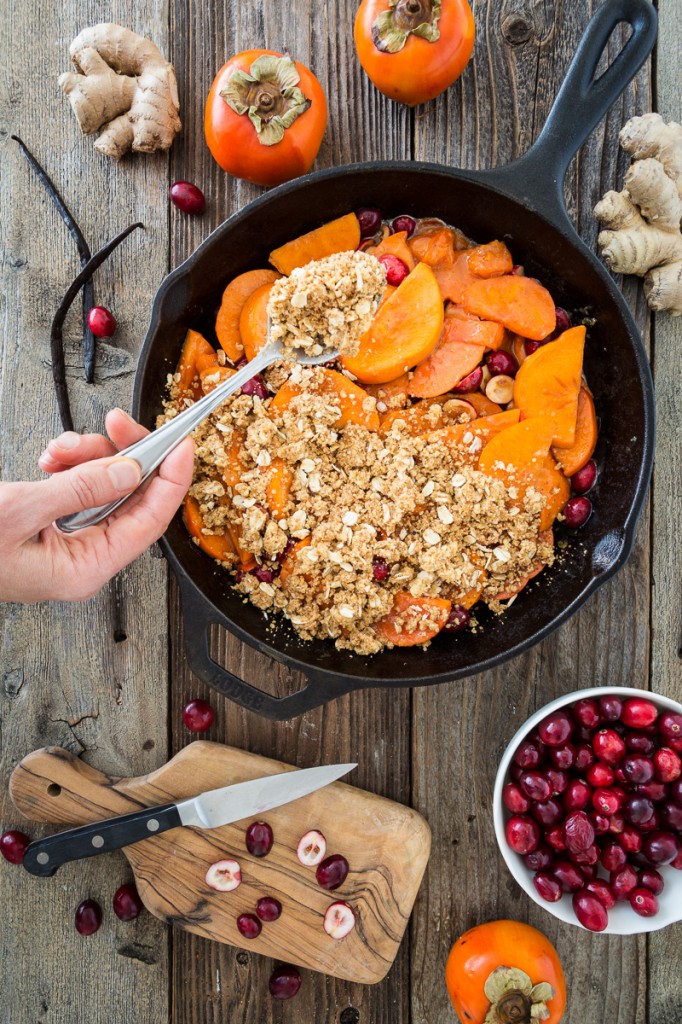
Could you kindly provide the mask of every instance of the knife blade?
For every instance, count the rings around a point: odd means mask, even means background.
[[[32,874],[43,877],[51,877],[62,864],[128,846],[171,829],[184,826],[212,829],[248,817],[255,817],[274,808],[294,801],[332,783],[356,767],[355,762],[296,770],[215,789],[185,800],[156,807],[146,807],[128,814],[70,829],[30,844],[24,856],[23,865]]]

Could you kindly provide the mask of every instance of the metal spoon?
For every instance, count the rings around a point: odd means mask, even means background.
[[[186,410],[123,451],[119,455],[135,459],[140,466],[142,474],[139,486],[154,472],[165,458],[204,420],[233,393],[259,372],[273,363],[287,359],[309,366],[319,365],[337,358],[339,354],[336,350],[325,350],[321,355],[310,356],[300,349],[294,349],[292,353],[285,356],[282,344],[278,341],[271,341],[245,366]],[[69,534],[101,522],[124,503],[135,491],[120,499],[106,505],[62,517],[54,523],[61,532]]]

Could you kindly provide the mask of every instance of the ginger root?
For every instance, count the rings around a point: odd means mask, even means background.
[[[674,316],[682,315],[682,126],[675,123],[666,124],[659,114],[651,113],[629,120],[620,133],[621,146],[633,156],[633,162],[624,179],[624,188],[622,192],[608,191],[594,209],[597,218],[605,227],[598,236],[598,243],[605,261],[612,270],[645,277],[644,291],[649,305],[653,310],[667,310]]]
[[[173,66],[167,62],[154,43],[119,25],[108,23],[101,23],[82,30],[70,46],[71,57],[77,71],[61,74],[58,83],[67,96],[84,134],[102,131],[94,145],[97,151],[118,160],[129,150],[148,153],[169,148],[181,126],[176,78]]]

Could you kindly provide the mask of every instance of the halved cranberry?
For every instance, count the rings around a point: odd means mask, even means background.
[[[576,529],[582,527],[588,520],[592,512],[592,504],[589,498],[582,496],[578,496],[568,500],[562,511],[565,522],[568,527]]]
[[[609,885],[604,879],[593,879],[585,886],[586,890],[596,896],[607,910],[612,909],[616,902]]]
[[[442,628],[445,632],[454,633],[460,633],[468,627],[470,620],[470,614],[469,610],[459,605],[453,605],[450,612],[447,620]]]
[[[562,886],[558,880],[549,873],[545,871],[538,871],[533,878],[533,883],[536,890],[542,899],[548,902],[556,902],[561,899],[563,892]]]
[[[480,388],[483,375],[482,366],[478,366],[469,374],[461,380],[457,385],[452,388],[452,392],[463,394],[477,391]]]
[[[536,850],[528,854],[524,858],[524,862],[531,871],[536,871],[543,870],[549,867],[554,858],[554,853],[546,844],[540,844]]]
[[[653,756],[654,769],[657,778],[664,783],[671,783],[678,779],[682,773],[682,761],[678,755],[674,751],[667,747],[663,747],[656,751]]]
[[[630,728],[641,729],[653,724],[656,720],[658,713],[656,706],[650,701],[640,697],[633,697],[625,700],[623,706],[621,717],[622,722]]]
[[[206,701],[200,699],[196,699],[187,703],[182,710],[182,717],[185,725],[190,731],[197,732],[203,732],[210,728],[214,720],[214,711],[210,704]]]
[[[323,924],[325,931],[333,938],[339,940],[345,938],[355,926],[355,914],[351,906],[344,901],[337,901],[329,906],[325,912]]]
[[[202,214],[205,210],[206,206],[205,196],[199,187],[190,182],[181,180],[174,183],[169,189],[169,197],[175,206],[183,212],[192,215]]]
[[[381,226],[382,220],[381,212],[375,208],[361,208],[356,211],[356,215],[358,220],[362,239],[375,235]]]
[[[523,855],[533,852],[538,846],[540,835],[539,825],[533,819],[526,816],[512,816],[506,824],[505,832],[508,845],[517,853]]]
[[[644,823],[652,817],[654,813],[654,806],[652,801],[646,797],[634,795],[629,797],[626,801],[623,809],[625,817],[631,824],[640,825]]]
[[[619,720],[622,712],[622,701],[616,696],[606,695],[599,698],[599,707],[602,720],[608,722],[614,722]]]
[[[592,791],[589,785],[582,780],[578,779],[569,783],[568,787],[563,795],[563,803],[567,811],[583,810],[590,802],[592,795]]]
[[[592,802],[595,809],[601,814],[610,817],[619,811],[622,803],[620,795],[613,790],[606,788],[600,788],[595,791],[592,796]]]
[[[615,779],[614,771],[608,765],[598,762],[588,768],[586,775],[586,779],[589,784],[596,788],[605,788],[611,786]]]
[[[594,752],[599,760],[613,767],[622,759],[626,752],[625,744],[621,736],[612,728],[605,728],[596,732],[592,741],[592,745]]]
[[[75,913],[75,928],[81,935],[88,936],[94,934],[100,928],[102,921],[102,910],[99,904],[95,900],[88,899],[80,903],[77,907]]]
[[[560,826],[556,826],[549,829],[545,830],[544,835],[545,840],[555,851],[562,851],[566,849],[565,841],[563,835],[563,831]]]
[[[265,922],[271,922],[276,920],[280,917],[282,910],[282,906],[280,902],[273,897],[268,896],[258,899],[256,906],[256,913],[259,919]]]
[[[638,829],[631,825],[625,825],[621,832],[617,835],[616,840],[623,848],[628,853],[638,853],[641,849],[643,840],[641,834]]]
[[[595,763],[596,759],[593,751],[590,745],[586,742],[582,742],[577,745],[574,767],[576,771],[581,772],[585,771]],[[589,730],[585,731],[589,734]],[[592,736],[587,737],[591,739]]]
[[[507,351],[501,349],[496,351],[491,351],[486,357],[485,362],[491,376],[506,375],[513,378],[518,371],[518,364],[515,358]]]
[[[106,307],[100,306],[95,306],[90,309],[87,319],[88,326],[95,337],[102,338],[112,337],[116,330],[117,322],[113,314]]]
[[[647,797],[655,803],[662,801],[668,796],[668,787],[665,783],[653,780],[635,787],[637,793]]]
[[[559,747],[550,747],[549,752],[549,756],[554,765],[559,769],[568,770],[574,767],[576,763],[577,753],[573,743],[569,742]]]
[[[209,886],[217,891],[224,892],[228,892],[238,888],[241,883],[242,878],[240,865],[236,860],[226,859],[213,863],[208,869],[205,876],[205,881]]]
[[[625,865],[627,861],[627,854],[624,848],[618,842],[610,842],[602,848],[600,859],[602,864],[606,871],[611,872],[617,871]]]
[[[658,721],[658,729],[662,736],[667,740],[672,740],[682,738],[682,714],[677,713],[670,711],[664,711],[661,715]]]
[[[583,468],[576,472],[570,479],[571,487],[575,494],[583,495],[590,491],[595,483],[597,475],[597,469],[595,461],[590,459]]]
[[[594,843],[594,830],[591,822],[585,811],[577,810],[568,815],[563,824],[564,839],[568,850],[572,853],[577,853],[585,850]]]
[[[587,890],[587,888],[573,894],[572,903],[575,914],[579,921],[586,929],[597,932],[604,931],[608,924],[608,915],[605,906],[597,896]]]
[[[393,232],[406,232],[409,237],[414,231],[416,227],[416,221],[410,215],[401,215],[393,219],[392,224]]]
[[[672,862],[676,857],[680,849],[680,845],[678,840],[671,832],[655,831],[644,837],[642,851],[646,856],[650,862],[656,865],[665,865]]]
[[[386,275],[387,284],[391,286],[399,286],[408,275],[409,271],[408,266],[398,257],[392,254],[385,254],[378,259],[384,268]]]
[[[522,791],[516,783],[509,783],[503,787],[502,795],[503,803],[508,810],[513,814],[524,814],[529,810],[531,801]]]
[[[324,858],[326,851],[326,840],[323,834],[317,830],[310,830],[303,835],[298,844],[297,849],[297,855],[300,862],[307,866],[317,866]]]
[[[656,869],[645,867],[638,872],[638,885],[651,891],[654,895],[658,895],[664,890],[664,881],[663,877]]]
[[[316,878],[319,885],[328,890],[334,890],[340,887],[343,883],[348,875],[349,867],[348,861],[342,855],[334,854],[321,862],[318,866],[316,872]]]
[[[593,730],[600,722],[601,718],[598,704],[596,700],[592,698],[585,698],[576,702],[572,707],[572,712],[576,720],[582,725]]]
[[[545,801],[537,801],[532,804],[531,809],[531,813],[535,819],[543,825],[550,827],[560,823],[564,815],[564,810],[560,802],[555,799],[551,798]]]
[[[272,847],[274,838],[272,828],[265,822],[256,821],[252,823],[246,830],[245,840],[247,849],[251,855],[260,858],[265,857],[270,851]]]
[[[120,886],[114,894],[112,903],[114,912],[119,919],[123,921],[128,921],[137,918],[143,909],[143,904],[136,887],[134,883],[127,883]]]
[[[662,805],[661,810],[662,823],[670,830],[682,833],[682,808],[670,800]]]
[[[565,792],[569,783],[569,779],[567,773],[560,769],[550,767],[545,770],[545,775],[550,784],[553,795],[560,795]]]
[[[17,830],[9,830],[0,835],[0,852],[7,861],[13,864],[22,864],[25,852],[31,840],[25,833]]]
[[[284,1000],[292,998],[297,994],[301,986],[301,977],[299,972],[294,966],[288,965],[282,965],[274,970],[269,979],[269,990],[272,997],[276,999]]]
[[[637,886],[637,873],[633,867],[629,864],[625,864],[616,871],[610,874],[609,882],[613,895],[617,901],[624,901],[628,899],[630,892]]]
[[[648,755],[652,754],[655,748],[654,742],[652,738],[643,732],[629,732],[624,737],[627,749],[633,753]]]
[[[538,726],[538,734],[543,743],[551,747],[556,747],[561,746],[567,742],[574,728],[574,724],[572,720],[566,712],[559,710],[546,717]]]
[[[255,939],[260,935],[262,928],[261,922],[254,914],[248,913],[243,913],[237,917],[237,927],[241,935],[247,939]]]
[[[641,916],[650,917],[658,913],[659,907],[655,894],[647,888],[637,887],[630,894],[629,899],[632,909]]]
[[[575,892],[582,888],[585,884],[585,878],[580,868],[568,861],[555,861],[551,873],[560,883],[564,892],[569,893]]]
[[[551,794],[551,787],[549,782],[542,773],[535,771],[526,771],[521,776],[519,780],[519,785],[522,790],[531,800],[540,801],[544,801],[548,800]]]

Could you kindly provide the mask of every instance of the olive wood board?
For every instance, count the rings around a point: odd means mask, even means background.
[[[253,818],[211,830],[181,827],[124,848],[142,900],[150,913],[182,929],[212,939],[344,979],[370,984],[379,982],[390,969],[406,927],[429,856],[431,836],[428,824],[415,810],[338,781],[296,801],[270,811],[265,816],[275,835],[272,850],[265,858],[253,858],[245,848],[245,830]],[[74,826],[190,797],[207,790],[291,770],[293,766],[218,743],[199,741],[190,744],[158,770],[138,778],[109,778],[63,748],[45,748],[29,754],[13,771],[9,792],[18,811],[35,821]],[[314,868],[301,864],[295,851],[300,837],[312,827],[324,833],[327,841],[327,854],[342,853],[351,865],[348,877],[340,888],[330,893],[317,885]],[[245,940],[235,925],[240,913],[254,912],[257,900],[267,894],[279,899],[284,910],[276,922],[264,923],[258,939]],[[335,899],[348,901],[356,913],[356,927],[343,940],[334,940],[322,929],[325,910]],[[222,894],[208,886],[204,877],[211,863],[228,857],[240,862],[243,883],[234,891]]]

